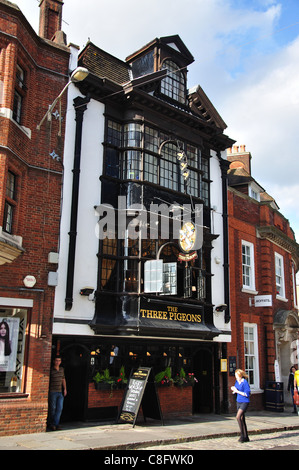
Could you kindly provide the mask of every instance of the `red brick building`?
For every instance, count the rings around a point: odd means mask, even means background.
[[[0,0],[0,224],[0,326],[5,332],[0,340],[0,406],[1,418],[0,435],[42,431],[46,428],[49,371],[50,365],[52,337],[52,321],[54,288],[48,285],[48,272],[54,271],[52,262],[57,260],[50,253],[57,252],[61,201],[62,169],[62,157],[64,132],[59,119],[45,122],[39,132],[36,127],[50,105],[61,91],[69,79],[69,49],[66,45],[64,35],[61,31],[62,0],[40,0],[41,18],[39,36],[32,28],[16,5],[6,0]],[[9,335],[9,341],[2,340]]]
[[[229,387],[235,382],[234,371],[238,367],[247,371],[252,389],[251,408],[261,409],[266,405],[265,386],[267,381],[283,382],[285,391],[290,367],[295,361],[295,343],[299,331],[298,308],[296,297],[295,275],[299,268],[299,248],[288,220],[281,214],[275,201],[254,179],[251,174],[251,154],[245,150],[245,146],[235,146],[227,153],[230,164],[228,179],[229,184],[228,199],[229,223],[230,283],[230,302],[232,342],[228,343]],[[233,409],[234,398],[229,394],[229,410]],[[290,396],[285,392],[285,401],[290,401]]]

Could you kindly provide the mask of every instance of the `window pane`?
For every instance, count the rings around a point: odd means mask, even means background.
[[[245,364],[245,370],[249,378],[249,384],[253,386],[259,386],[255,382],[255,376],[257,376],[258,372],[256,369],[257,360],[256,356],[257,352],[257,347],[255,335],[255,327],[248,326],[244,325],[244,342]]]
[[[7,196],[12,199],[15,199],[15,175],[11,172],[9,171],[7,176],[6,195]]]
[[[147,181],[154,183],[158,183],[158,174],[157,170],[158,168],[157,159],[158,158],[148,154],[145,154],[144,159],[144,180]]]
[[[4,217],[4,222],[3,227],[4,231],[9,232],[7,233],[12,233],[13,213],[13,206],[10,204],[6,202],[5,204]]]
[[[128,151],[124,153],[124,160],[123,177],[126,179],[140,179],[140,169],[141,155],[139,151],[135,151],[131,150],[133,151]]]
[[[124,146],[131,147],[140,147],[141,145],[141,128],[140,124],[133,123],[129,123],[124,126]]]
[[[122,141],[121,136],[122,138],[121,125],[115,122],[108,120],[107,137],[107,143],[117,146],[121,146]]]
[[[113,148],[108,148],[106,149],[105,158],[105,174],[112,177],[117,178],[121,177],[120,176],[120,169],[119,154],[118,150],[117,150]]]
[[[159,135],[157,130],[150,128],[146,126],[145,128],[144,145],[145,149],[155,152],[158,152],[159,146]]]
[[[162,80],[161,85],[161,92],[167,96],[179,102],[184,104],[186,103],[185,90],[185,81],[184,74],[180,70],[178,66],[173,62],[167,59],[163,64],[162,69],[168,69],[168,76]]]
[[[14,95],[13,114],[13,119],[20,124],[21,120],[22,99],[21,95],[17,91],[16,90]]]

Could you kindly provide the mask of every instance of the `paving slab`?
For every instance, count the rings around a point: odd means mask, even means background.
[[[100,423],[82,423],[62,424],[62,430],[49,432],[0,437],[0,450],[125,450],[149,447],[155,445],[183,442],[189,442],[202,439],[210,439],[228,436],[237,436],[239,432],[237,423],[234,415],[201,414],[190,417],[164,421],[164,425],[159,421],[149,419],[145,422],[140,418],[134,427],[130,424]],[[246,418],[249,435],[274,432],[286,430],[299,429],[299,416],[288,411],[280,412],[263,411],[259,412],[251,411],[246,414]]]

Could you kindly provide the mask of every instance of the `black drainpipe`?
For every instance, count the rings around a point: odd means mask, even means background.
[[[74,277],[75,257],[77,230],[77,219],[78,207],[79,187],[80,171],[81,151],[83,116],[84,113],[87,108],[87,104],[90,99],[78,97],[74,99],[74,104],[76,116],[75,118],[76,124],[75,147],[74,153],[73,172],[72,198],[71,207],[70,227],[69,236],[69,245],[68,262],[66,283],[66,287],[65,310],[71,310],[73,303],[73,287]]]
[[[224,302],[227,306],[227,307],[224,313],[224,319],[225,323],[229,323],[230,319],[230,309],[229,282],[229,251],[228,224],[228,177],[227,173],[229,166],[229,162],[223,159],[219,151],[217,154],[220,163],[222,183],[222,190],[223,212],[223,244],[224,262],[223,266],[224,272]],[[228,413],[228,379],[227,372],[222,372],[223,396],[222,409],[224,413]],[[227,359],[227,343],[221,343],[222,347],[221,355],[223,359]]]

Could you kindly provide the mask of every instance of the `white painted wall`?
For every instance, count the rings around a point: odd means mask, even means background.
[[[224,290],[224,272],[223,265],[224,261],[223,242],[223,212],[222,189],[222,183],[220,163],[215,151],[211,151],[210,170],[210,179],[212,180],[210,194],[210,199],[212,211],[211,214],[211,230],[213,234],[219,234],[218,238],[212,242],[214,248],[211,252],[211,273],[213,274],[212,279],[212,303],[216,306],[225,303]],[[224,323],[224,312],[214,312],[214,324],[218,329],[230,331],[230,323]],[[230,341],[230,335],[223,334],[213,339],[216,341]],[[226,151],[221,154],[223,159],[226,159]]]
[[[101,144],[104,139],[104,105],[94,100],[89,101],[83,120],[79,191],[77,232],[73,296],[73,308],[69,311],[65,311],[65,301],[69,238],[72,189],[75,136],[76,125],[73,99],[80,95],[77,88],[72,83],[68,91],[68,108],[66,122],[64,162],[64,174],[62,208],[58,272],[58,284],[55,290],[54,319],[92,320],[94,313],[95,303],[87,297],[80,295],[80,289],[84,287],[92,287],[96,290],[97,284],[98,260],[97,256],[99,245],[95,232],[97,220],[95,213],[94,206],[99,205],[101,194],[101,183],[99,178],[102,173],[103,159],[103,148]],[[53,321],[53,334],[94,334],[88,325],[79,325]]]

